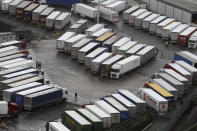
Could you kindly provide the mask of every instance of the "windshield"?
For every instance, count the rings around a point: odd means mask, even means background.
[[[119,69],[111,69],[111,72],[120,72]]]
[[[189,43],[195,43],[195,41],[193,40],[189,40]]]

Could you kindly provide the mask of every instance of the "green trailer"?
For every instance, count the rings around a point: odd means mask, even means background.
[[[83,117],[78,113],[76,111],[70,110],[72,111],[64,111],[62,114],[62,123],[66,126],[73,131],[91,131],[92,127],[92,124],[89,122]]]
[[[90,122],[92,123],[92,131],[103,131],[104,130],[103,127],[103,123],[101,119],[100,119],[92,113],[86,109],[77,109],[76,111],[86,119]]]

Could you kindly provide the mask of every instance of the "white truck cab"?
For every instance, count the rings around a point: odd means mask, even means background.
[[[121,71],[121,65],[117,64],[114,64],[111,69],[111,74],[110,72],[111,78],[119,79],[118,78],[120,77]]]
[[[195,32],[194,32],[188,41],[188,48],[191,48],[196,49],[197,47],[197,31]]]

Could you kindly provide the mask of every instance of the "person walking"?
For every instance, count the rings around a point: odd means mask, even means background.
[[[167,48],[169,45],[169,41],[167,41],[164,43]]]

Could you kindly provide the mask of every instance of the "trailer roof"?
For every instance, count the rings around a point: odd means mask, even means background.
[[[55,19],[60,21],[63,20],[69,16],[71,16],[71,14],[67,12],[63,12]]]
[[[170,63],[169,65],[173,67],[173,68],[181,73],[181,74],[186,75],[190,75],[191,77],[191,73],[190,73],[186,70],[177,64],[175,63]]]
[[[17,54],[16,54],[4,57],[0,58],[0,62],[1,62],[13,59],[18,58],[22,58],[28,55],[23,53],[19,53]]]
[[[83,24],[79,24],[75,23],[68,28],[73,29],[75,29],[81,26]]]
[[[181,36],[185,36],[186,34],[186,36],[193,32],[193,31],[197,30],[197,27],[190,27],[188,28],[181,33],[180,34]]]
[[[32,11],[39,6],[39,4],[33,3],[31,4],[27,7],[23,10],[25,11]]]
[[[112,45],[113,46],[119,46],[123,45],[127,42],[131,40],[132,39],[128,37],[124,37],[122,38]]]
[[[104,51],[108,50],[107,49],[103,47],[100,47],[96,49],[87,55],[86,57],[94,57],[103,52]]]
[[[68,42],[71,43],[69,42],[74,42],[84,38],[87,36],[83,34],[80,34],[76,35],[72,37],[65,41]]]
[[[146,44],[138,44],[136,45],[127,51],[126,53],[136,54],[136,53],[146,46]]]
[[[166,16],[160,16],[158,17],[152,21],[150,22],[154,24],[155,23],[156,24],[162,21],[168,17]]]
[[[185,81],[189,82],[188,81],[188,79],[187,79],[178,73],[171,69],[163,69],[166,73],[172,76],[178,80],[182,82]]]
[[[32,3],[32,1],[23,1],[22,3],[17,6],[17,8],[24,8],[28,6],[28,5]]]
[[[134,60],[140,59],[140,56],[133,55],[131,56],[130,56],[118,62],[117,63],[121,65],[122,65]]]
[[[161,96],[151,89],[145,88],[139,88],[151,96],[155,99],[159,101],[160,102],[168,102],[166,99]]]
[[[105,44],[109,44],[110,45],[117,41],[120,37],[117,35],[116,35],[112,36],[112,37],[108,39],[103,42],[103,46]]]
[[[11,41],[0,43],[0,47],[11,45],[21,43],[22,41],[13,40]]]
[[[39,15],[48,15],[56,9],[52,7],[48,7]]]
[[[155,46],[151,46],[147,45],[147,46],[135,54],[141,56],[145,54],[151,50],[157,48]]]
[[[153,79],[157,84],[164,88],[168,91],[176,91],[178,90],[169,84],[164,80],[160,78],[156,78],[158,79]]]
[[[106,65],[110,65],[116,61],[122,59],[120,58],[124,58],[124,56],[122,55],[116,55],[107,60],[102,63],[102,64]]]
[[[5,75],[2,77],[10,78],[14,77],[25,74],[32,73],[38,71],[37,69],[31,68],[30,69],[24,70],[17,72]]]
[[[84,109],[77,109],[78,111],[91,120],[91,121],[96,122],[102,122],[102,120],[92,113],[86,109],[82,108]]]
[[[158,85],[159,84],[153,83],[152,83],[147,84],[160,94],[165,97],[172,97],[173,95],[163,88]]]
[[[128,9],[123,12],[125,13],[129,13],[129,14],[136,10],[140,8],[139,5],[134,5],[136,6],[133,6]]]
[[[92,41],[92,39],[86,38],[83,39],[72,46],[75,47],[81,47],[83,45]]]
[[[59,16],[61,12],[59,11],[54,11],[46,18],[49,19],[55,19]]]
[[[107,0],[103,2],[102,1],[101,5],[108,5],[112,3],[118,1],[116,0]]]
[[[193,62],[197,63],[197,56],[194,54],[188,51],[181,51],[176,53],[188,59]]]
[[[113,31],[111,30],[113,29],[106,28],[102,28],[102,29],[92,34],[92,36],[100,36],[107,32]]]
[[[122,112],[120,111],[128,111],[128,109],[115,99],[112,97],[105,97],[104,100],[106,100],[108,102],[112,105],[114,106],[112,107],[115,107],[118,111]]]
[[[111,10],[111,9],[100,6],[99,9],[103,12],[105,12],[107,14],[112,14],[110,15],[117,14],[119,16],[118,12]],[[97,6],[94,8],[98,8]]]
[[[131,14],[129,15],[132,16],[136,16],[136,17],[143,13],[144,12],[148,10],[144,9],[138,9],[138,10],[134,12]]]
[[[132,47],[133,47],[139,43],[138,41],[129,41],[126,43],[117,50],[127,50],[131,48]]]
[[[0,48],[0,53],[2,53],[12,50],[18,50],[18,47],[14,46],[7,46],[9,47]]]
[[[106,40],[110,37],[116,34],[113,32],[107,32],[105,33],[96,39],[96,41],[101,42],[105,41]]]
[[[9,68],[13,68],[19,66],[20,66],[28,64],[32,64],[32,65],[36,63],[34,60],[24,60],[26,61],[22,61],[20,62],[14,63],[7,65],[2,66],[2,68],[9,69]]]
[[[145,12],[135,18],[139,19],[143,19],[147,17],[153,13],[149,11],[147,11]]]
[[[117,91],[121,93],[122,94],[123,94],[133,101],[135,101],[135,103],[146,103],[144,101],[129,91],[124,89],[118,89]]]
[[[79,24],[83,24],[89,21],[85,19],[80,19],[74,23]]]
[[[20,90],[29,88],[30,87],[35,87],[40,86],[43,84],[38,82],[33,82],[31,83],[30,83],[23,85],[11,88],[4,90],[4,92],[15,92]]]
[[[12,2],[14,0],[4,0],[1,2],[7,4],[8,2],[8,4]]]
[[[113,97],[124,105],[124,106],[129,107],[136,107],[136,105],[131,102],[119,94],[111,94],[112,98]]]
[[[111,116],[106,113],[102,110],[96,106],[94,105],[87,105],[84,107],[93,113],[101,119],[106,118],[111,118]]]
[[[85,31],[88,31],[90,32],[93,31],[102,27],[104,28],[104,25],[102,24],[96,24],[92,26]]]
[[[30,89],[16,93],[19,95],[23,95],[23,96],[34,93],[39,91],[46,90],[54,87],[52,86],[54,85],[44,85],[40,86]]]
[[[174,32],[181,32],[188,28],[190,26],[187,24],[180,24],[178,27],[171,31]]]
[[[118,1],[114,2],[112,4],[108,5],[107,4],[107,8],[108,8],[112,7],[117,6],[122,3],[125,3],[125,1]]]
[[[35,13],[40,13],[45,10],[48,6],[49,5],[38,5],[40,6],[33,11]]]
[[[165,30],[171,30],[175,28],[181,24],[183,22],[174,22],[170,24],[163,28]]]
[[[75,111],[65,111],[66,115],[67,114],[77,122],[81,125],[91,125],[91,123],[89,122],[79,114]]]
[[[103,100],[99,100],[97,101],[93,101],[95,102],[93,103],[97,103],[95,104],[94,105],[98,106],[96,105],[97,104],[100,106],[106,110],[108,111],[106,112],[109,112],[110,114],[117,113],[117,114],[121,113],[112,106]]]
[[[29,66],[19,66],[15,68],[12,68],[0,71],[0,74],[1,76],[4,75],[15,72],[29,68],[33,68]]]
[[[9,4],[12,6],[15,6],[21,3],[22,2],[24,1],[22,0],[15,0]]]
[[[2,66],[11,64],[23,61],[27,60],[28,59],[20,58],[15,58],[17,59],[13,59],[2,62],[0,62],[0,67],[2,67]]]
[[[60,131],[71,131],[69,129],[60,122],[49,122],[49,125],[56,129]]]
[[[151,21],[155,19],[161,15],[159,14],[154,13],[144,19],[144,21]]]
[[[71,37],[77,33],[73,32],[65,32],[64,34],[60,36],[57,40],[60,41],[65,41],[69,39]]]
[[[175,19],[169,18],[166,19],[157,25],[158,26],[166,26],[170,23],[175,21]]]
[[[164,79],[166,79],[175,85],[183,86],[183,83],[177,80],[171,76],[166,73],[158,73],[158,75],[159,75]]]
[[[92,63],[97,62],[102,62],[109,57],[112,56],[112,53],[108,52],[105,52],[99,56],[93,60],[92,59]]]
[[[85,8],[87,8],[91,10],[98,11],[98,9],[92,7],[85,4],[80,3],[76,3],[78,4],[75,4],[75,6],[81,6]]]
[[[91,42],[79,50],[79,52],[86,52],[93,48],[94,47],[100,44],[95,42]]]
[[[197,69],[194,67],[183,61],[175,61],[175,63],[181,66],[190,72],[197,72]]]

